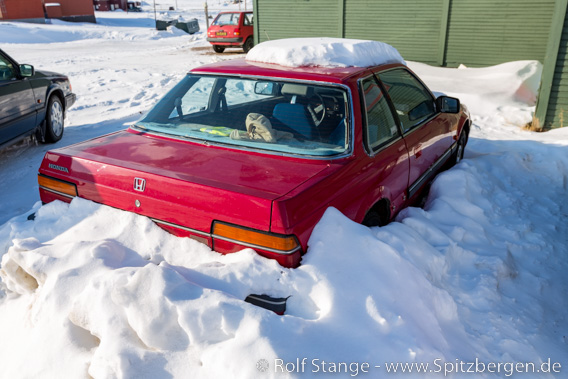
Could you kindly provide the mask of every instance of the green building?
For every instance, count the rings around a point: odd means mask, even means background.
[[[539,123],[547,129],[565,126],[564,110],[568,111],[568,65],[566,61],[568,42],[568,21],[566,15],[568,0],[254,0],[255,24],[255,44],[268,40],[299,37],[335,37],[378,40],[391,44],[407,59],[441,66],[456,67],[460,64],[475,67],[488,66],[515,60],[539,60],[544,66],[536,113]]]

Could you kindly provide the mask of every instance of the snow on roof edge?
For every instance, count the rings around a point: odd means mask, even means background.
[[[382,42],[376,41],[322,37],[324,38],[298,38],[284,39],[262,42],[249,51],[245,60],[280,65],[288,67],[305,67],[309,66],[328,67],[365,67],[393,63],[406,63],[396,48]]]

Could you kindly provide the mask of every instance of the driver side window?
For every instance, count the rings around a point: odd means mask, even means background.
[[[422,123],[422,122],[431,117],[436,113],[435,106],[435,100],[428,90],[413,76],[407,71],[403,69],[395,69],[380,73],[379,77],[387,91],[392,101],[403,128],[403,132],[406,132]]]
[[[0,82],[4,81],[8,81],[16,77],[14,70],[14,69],[11,63],[0,56]]]

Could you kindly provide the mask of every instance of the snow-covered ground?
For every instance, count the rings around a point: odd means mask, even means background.
[[[568,201],[568,129],[538,134],[519,128],[530,120],[541,68],[537,62],[514,62],[483,69],[448,69],[407,62],[433,90],[460,97],[470,109],[474,122],[464,161],[436,178],[424,208],[404,209],[395,222],[381,228],[365,228],[329,208],[312,235],[309,251],[298,269],[286,269],[247,250],[223,257],[195,241],[173,237],[145,218],[79,199],[67,204],[53,203],[40,207],[36,179],[37,169],[45,151],[126,127],[179,80],[188,69],[205,63],[242,56],[240,50],[215,55],[205,40],[201,0],[178,0],[184,18],[198,17],[202,32],[191,36],[177,30],[159,32],[153,29],[153,8],[144,4],[145,13],[97,13],[98,25],[55,22],[51,25],[0,23],[0,47],[21,62],[68,74],[79,100],[68,113],[64,138],[55,145],[20,144],[0,153],[0,374],[1,378],[179,378],[323,376],[330,371],[341,371],[340,377],[388,377],[389,363],[428,363],[428,372],[415,377],[506,377],[516,371],[539,371],[514,377],[565,377],[568,366]],[[241,301],[251,292],[290,297],[286,316],[279,316]],[[214,4],[209,9],[238,9],[238,5]],[[25,219],[35,210],[35,222]],[[484,369],[477,374],[459,372]]]

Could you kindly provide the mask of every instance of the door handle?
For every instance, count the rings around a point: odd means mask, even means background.
[[[420,143],[414,147],[414,155],[417,160],[422,154],[422,149],[421,151],[422,144]]]

